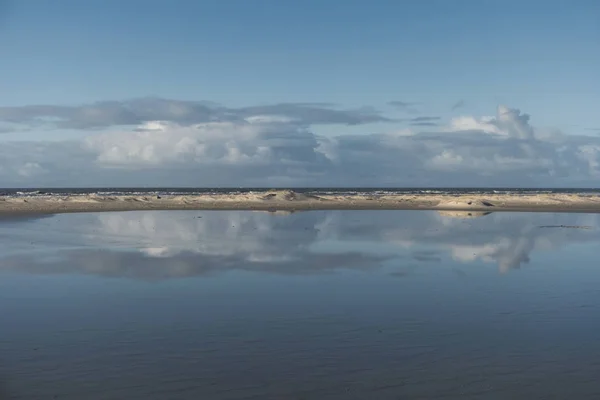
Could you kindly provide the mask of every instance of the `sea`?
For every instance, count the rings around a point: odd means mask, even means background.
[[[600,317],[600,270],[598,266],[600,214],[570,213],[472,213],[396,210],[337,210],[268,213],[257,211],[174,211],[170,210],[34,215],[24,214],[0,215],[0,399],[127,400],[201,399],[206,400],[278,399],[373,400],[424,399],[600,399]],[[26,196],[103,193],[119,194],[232,192],[264,189],[103,189],[4,190],[5,195]],[[305,189],[312,193],[400,193],[531,192],[520,189],[337,189]],[[572,189],[569,193],[596,191]]]
[[[383,187],[373,188],[305,188],[291,188],[295,192],[313,195],[363,195],[368,196],[379,195],[439,194],[457,195],[466,194],[558,194],[563,193],[567,194],[600,195],[600,188],[470,188],[466,187],[462,188],[387,188]],[[62,196],[104,195],[108,196],[129,195],[185,195],[216,194],[257,193],[290,188],[252,188],[248,187],[242,188],[156,188],[146,187],[144,188],[10,188],[0,189],[0,196],[13,197]]]

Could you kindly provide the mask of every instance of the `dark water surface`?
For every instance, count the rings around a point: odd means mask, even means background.
[[[162,211],[0,218],[0,398],[18,399],[531,399],[600,398],[600,252],[600,214],[500,213],[465,219],[466,214],[405,211],[344,211],[296,213]]]

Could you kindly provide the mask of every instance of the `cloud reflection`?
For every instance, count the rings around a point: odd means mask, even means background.
[[[368,211],[358,220],[347,218],[339,218],[331,223],[338,226],[342,240],[353,240],[363,237],[371,241],[377,240],[407,248],[426,246],[446,251],[453,260],[463,263],[480,262],[496,264],[502,273],[521,267],[529,262],[533,253],[557,249],[573,243],[592,242],[600,240],[600,222],[598,214],[514,213],[497,213],[489,215],[468,215],[463,218],[443,213],[417,212],[408,212],[399,214]],[[540,229],[544,226],[584,226],[592,229]]]
[[[249,260],[241,255],[214,255],[185,252],[169,257],[156,257],[140,252],[133,252],[106,250],[78,250],[59,253],[56,259],[45,260],[32,256],[22,256],[10,258],[3,262],[3,269],[20,273],[39,274],[80,274],[110,277],[142,279],[150,281],[198,276],[206,276],[236,270],[282,274],[311,274],[326,273],[340,268],[359,269],[377,266],[386,257],[365,255],[357,252],[322,254],[313,254],[289,255],[271,259],[259,259]]]
[[[284,274],[314,274],[331,272],[340,269],[379,269],[386,261],[399,258],[414,262],[443,266],[445,262],[496,264],[502,273],[528,264],[536,253],[554,249],[574,243],[597,241],[600,237],[598,216],[591,214],[528,214],[498,213],[481,217],[439,214],[434,212],[384,211],[324,211],[278,215],[256,212],[196,212],[162,211],[158,212],[138,212],[58,215],[49,219],[15,221],[0,224],[0,236],[8,239],[18,226],[21,234],[0,244],[0,270],[34,274],[82,274],[152,280],[211,275],[235,270]],[[32,251],[7,252],[19,241],[26,241],[35,233],[37,241]],[[586,226],[592,229],[560,229],[561,226]],[[556,226],[558,229],[540,229],[544,226]]]

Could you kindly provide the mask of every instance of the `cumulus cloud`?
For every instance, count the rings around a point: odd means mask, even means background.
[[[86,131],[86,137],[79,140],[43,142],[0,142],[0,178],[5,186],[327,186],[546,186],[595,186],[600,170],[600,138],[596,136],[570,135],[535,128],[528,115],[517,109],[499,106],[494,116],[459,116],[442,125],[438,116],[423,116],[410,119],[413,129],[400,129],[386,133],[343,134],[322,136],[315,133],[315,124],[357,125],[390,120],[371,109],[341,110],[327,104],[311,103],[283,104],[232,109],[205,103],[151,99],[144,99],[128,102],[104,102],[90,107],[36,106],[0,109],[0,117],[11,123],[24,123],[39,119],[43,122],[75,127],[113,127],[109,130]]]
[[[450,132],[479,132],[487,134],[507,135],[507,132],[502,131],[494,122],[496,118],[489,116],[480,117],[480,118],[469,116],[461,116],[452,119],[446,130]]]
[[[498,109],[496,119],[492,121],[501,130],[508,133],[509,136],[521,139],[534,139],[534,132],[533,128],[529,123],[530,116],[527,114],[522,114],[520,110],[516,109],[512,109],[505,106],[499,106]]]
[[[319,153],[314,150],[319,145],[314,135],[304,129],[275,121],[258,121],[246,123],[218,122],[200,124],[190,127],[158,122],[146,124],[136,132],[116,132],[92,136],[85,140],[85,147],[97,153],[97,161],[102,164],[128,165],[201,164],[257,165],[318,163]]]

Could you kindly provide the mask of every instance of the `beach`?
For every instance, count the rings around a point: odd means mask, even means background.
[[[181,195],[106,195],[97,194],[16,196],[0,196],[0,213],[6,214],[21,213],[51,214],[55,213],[154,210],[257,210],[274,212],[279,211],[329,210],[396,210],[424,210],[490,212],[508,211],[585,212],[600,212],[600,196],[593,194],[554,193],[516,194],[438,194],[332,194],[314,195],[294,192],[293,190],[274,190],[269,191],[238,193],[220,193]]]

